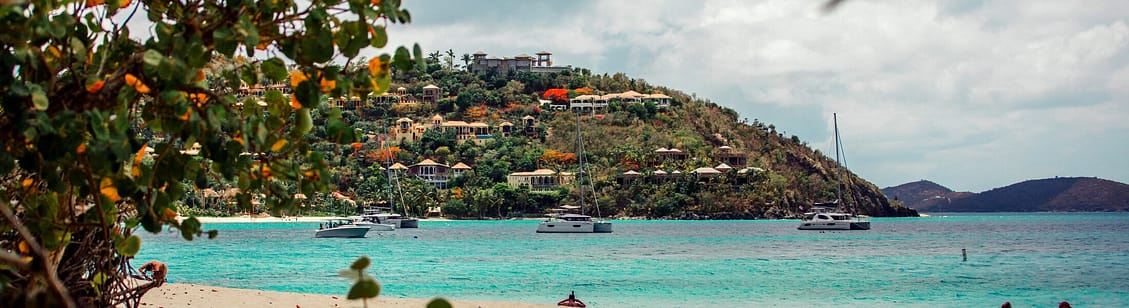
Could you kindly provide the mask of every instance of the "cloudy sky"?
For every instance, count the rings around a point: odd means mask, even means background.
[[[832,14],[822,14],[819,0],[717,1],[502,1],[422,0],[404,2],[413,15],[413,24],[391,28],[393,43],[420,43],[425,51],[453,49],[458,55],[482,50],[493,56],[511,56],[543,50],[552,52],[555,64],[589,68],[598,73],[621,73],[698,95],[738,111],[741,117],[773,124],[787,136],[796,135],[824,153],[832,151],[831,113],[838,113],[849,168],[882,188],[925,178],[959,191],[979,192],[1025,180],[1061,176],[1087,176],[1129,183],[1129,1],[848,1]]]

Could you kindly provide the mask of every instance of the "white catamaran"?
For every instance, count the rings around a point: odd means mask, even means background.
[[[583,143],[581,135],[580,120],[580,114],[578,111],[577,116],[577,141],[578,171],[576,175],[579,189],[579,209],[582,214],[568,214],[556,213],[551,215],[549,219],[540,223],[536,231],[538,233],[612,233],[612,223],[607,221],[597,220],[593,220],[591,216],[583,215],[584,207],[584,177],[587,173],[583,151]],[[599,209],[598,202],[593,197],[593,201],[599,216]],[[568,205],[561,208],[569,209]],[[595,192],[593,187],[593,196],[595,196]]]
[[[805,213],[798,227],[799,230],[870,230],[870,222],[863,220],[859,217],[847,212],[841,212],[844,204],[842,196],[842,164],[836,172],[837,181],[836,200],[829,203],[813,206],[810,212]],[[837,115],[833,113],[836,160],[838,165],[840,161],[842,145],[837,124]],[[852,209],[848,205],[848,212]]]

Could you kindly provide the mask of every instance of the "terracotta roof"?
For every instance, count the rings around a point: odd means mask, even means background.
[[[557,174],[555,171],[548,169],[536,169],[538,170],[527,172],[514,172],[509,175],[516,176],[545,176]],[[564,175],[567,173],[562,173],[560,174]]]
[[[471,167],[461,162],[458,163],[452,167],[453,169],[468,170],[472,169]]]
[[[446,166],[446,165],[438,163],[430,159],[424,159],[424,160],[414,165],[412,165],[412,167],[417,166]]]

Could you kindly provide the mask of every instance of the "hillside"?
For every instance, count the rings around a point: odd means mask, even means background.
[[[892,187],[883,188],[882,191],[887,197],[900,201],[907,207],[920,211],[944,211],[953,200],[967,197],[974,194],[967,192],[955,192],[948,188],[939,184],[926,180],[920,180],[920,181],[908,183]]]
[[[884,189],[890,196],[914,196],[916,202],[906,201],[907,205],[921,211],[970,212],[1071,212],[1084,211],[1088,212],[1129,211],[1129,184],[1094,178],[1071,177],[1030,180],[979,193],[948,193],[934,194],[927,189],[921,189],[927,186],[917,182]],[[945,196],[938,199],[932,196]]]
[[[315,148],[327,152],[338,191],[365,201],[382,197],[384,172],[377,169],[389,155],[407,167],[428,159],[449,167],[461,162],[473,169],[437,189],[419,181],[406,183],[405,196],[417,204],[442,205],[444,215],[459,217],[483,217],[538,216],[555,206],[578,203],[575,185],[536,191],[506,183],[510,174],[543,169],[564,172],[575,171],[578,122],[584,139],[584,155],[592,175],[596,199],[601,211],[595,215],[658,218],[744,219],[798,217],[801,206],[834,199],[836,162],[794,136],[786,137],[772,124],[738,119],[736,111],[671,88],[652,85],[624,74],[595,74],[578,67],[546,73],[491,70],[475,73],[441,61],[434,52],[425,71],[395,72],[393,86],[397,93],[366,103],[339,107],[350,124],[364,132],[383,132],[389,124],[420,123],[399,127],[386,145],[374,136],[353,149],[327,145]],[[845,199],[859,213],[874,216],[917,216],[916,211],[890,202],[876,186],[848,171],[844,173]],[[669,101],[613,101],[604,108],[578,114],[557,107],[583,95],[595,96],[615,93],[666,96]],[[484,126],[490,134],[458,135],[450,130],[434,129],[441,122]],[[712,177],[693,173],[697,168],[716,167],[727,161],[735,168]],[[439,88],[439,98],[432,103],[421,99],[423,90]],[[672,157],[661,153],[661,149],[679,149],[682,156]],[[511,125],[514,133],[500,133],[506,125]],[[640,174],[636,177],[624,177],[630,170]]]

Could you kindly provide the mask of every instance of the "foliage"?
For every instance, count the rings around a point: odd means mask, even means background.
[[[352,62],[363,52],[386,47],[386,24],[410,22],[410,14],[399,7],[399,1],[336,0],[231,2],[182,0],[166,1],[65,1],[27,0],[0,3],[0,137],[0,212],[4,213],[0,231],[0,301],[17,306],[114,306],[121,303],[134,307],[144,290],[125,279],[131,270],[129,262],[140,243],[133,231],[140,227],[156,233],[168,226],[178,229],[186,240],[205,234],[195,218],[180,219],[177,203],[190,189],[203,189],[221,182],[241,189],[234,199],[242,210],[256,212],[253,199],[260,199],[273,213],[294,210],[296,192],[309,195],[330,190],[327,155],[311,149],[311,136],[341,144],[353,143],[356,136],[335,108],[324,113],[316,111],[327,97],[367,96],[390,88],[392,66],[407,71],[422,60],[421,51],[401,47],[358,64]],[[288,99],[280,90],[267,90],[261,98],[238,92],[243,85],[260,85],[272,82],[286,82],[294,92]],[[128,20],[145,17],[151,25],[153,37],[143,40],[132,39]],[[195,156],[182,151],[197,142],[202,148]],[[348,59],[344,66],[333,63],[333,59]]]
[[[548,99],[558,103],[562,102],[566,102],[569,100],[568,91],[569,90],[557,88],[552,88],[554,89],[549,89],[545,91],[542,95],[543,99]]]

